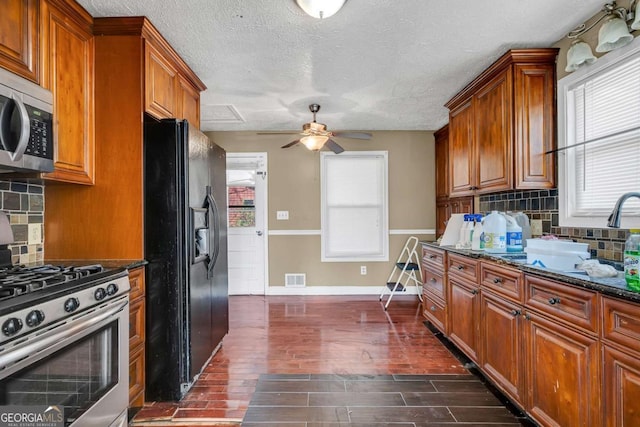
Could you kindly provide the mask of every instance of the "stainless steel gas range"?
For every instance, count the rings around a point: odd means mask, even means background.
[[[99,265],[79,267],[63,267],[47,265],[38,267],[0,269],[0,407],[27,406],[54,406],[63,412],[65,426],[123,427],[127,425],[128,387],[128,327],[129,317],[128,294],[130,288],[127,269],[106,270]]]

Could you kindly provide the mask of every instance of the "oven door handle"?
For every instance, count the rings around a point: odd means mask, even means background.
[[[12,350],[8,348],[4,355],[0,356],[0,368],[4,369],[17,362],[24,359],[36,356],[43,351],[52,349],[67,340],[74,337],[80,333],[88,331],[91,327],[99,326],[104,321],[114,316],[125,308],[128,303],[128,299],[121,303],[108,308],[96,315],[91,316],[78,322],[74,322],[67,328],[63,328],[57,333],[52,334],[48,336],[35,336],[33,340],[25,345],[18,344],[16,349]]]

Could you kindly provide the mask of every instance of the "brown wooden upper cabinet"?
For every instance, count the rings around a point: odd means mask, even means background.
[[[3,0],[0,16],[0,52],[0,66],[34,82],[39,83],[38,56],[38,34],[39,0]]]
[[[145,43],[145,111],[158,119],[171,118],[186,119],[192,125],[200,128],[200,92],[204,89],[204,85],[190,72],[180,72],[181,64],[183,70],[188,69],[178,57],[172,57],[173,49],[168,49],[153,38],[146,38]]]
[[[178,73],[176,69],[159,51],[153,44],[147,41],[145,44],[145,79],[146,83],[145,94],[145,110],[150,114],[158,118],[168,118],[175,117],[177,111]]]
[[[48,0],[41,3],[42,28],[40,37],[42,49],[42,85],[52,91],[54,102],[54,172],[41,175],[47,180],[90,185],[94,183],[95,173],[94,52],[94,40],[92,32],[93,18],[74,2],[63,0]]]
[[[435,145],[436,177],[435,175],[436,191],[436,198],[448,197],[449,193],[448,170],[449,131],[449,126],[446,125],[434,133]]]
[[[449,198],[517,189],[553,188],[555,184],[554,154],[544,154],[555,147],[555,59],[559,50],[555,48],[510,50],[481,74],[445,105],[450,110],[448,163],[449,169]]]

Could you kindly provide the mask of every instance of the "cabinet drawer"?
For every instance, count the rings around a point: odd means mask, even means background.
[[[430,267],[443,271],[445,266],[446,252],[443,250],[425,246],[424,245],[422,250],[423,264],[426,268]]]
[[[447,258],[447,262],[448,266],[447,271],[449,275],[465,278],[477,284],[479,266],[479,262],[478,260],[450,253]]]
[[[524,295],[524,284],[523,275],[520,271],[493,263],[481,262],[480,281],[481,286],[488,288],[494,292],[520,303],[522,303]]]
[[[640,352],[640,305],[603,296],[602,300],[603,322],[603,338],[607,339],[621,345],[626,349],[631,349]]]
[[[143,297],[134,301],[130,304],[129,321],[129,348],[131,349],[144,343],[145,339],[145,301]]]
[[[426,318],[437,328],[441,331],[446,333],[445,324],[447,318],[445,305],[436,298],[424,291],[423,296],[423,306],[424,308],[423,313]]]
[[[143,267],[139,267],[141,268],[136,268],[129,271],[130,292],[129,294],[130,302],[144,296],[145,292],[144,271],[145,271]]]
[[[440,273],[428,270],[424,271],[425,280],[424,278],[423,289],[424,289],[433,294],[444,300],[446,295],[445,290],[445,283],[444,278],[442,273]]]
[[[526,298],[525,305],[529,308],[535,309],[550,316],[567,321],[572,325],[593,332],[598,333],[597,292],[581,289],[565,284],[533,276],[526,275],[525,279],[526,289]]]

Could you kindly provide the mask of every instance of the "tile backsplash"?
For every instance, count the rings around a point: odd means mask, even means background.
[[[530,219],[538,219],[542,220],[543,235],[552,234],[565,239],[571,239],[577,242],[588,243],[592,257],[614,261],[622,262],[625,241],[628,236],[629,231],[624,229],[597,228],[559,227],[558,202],[557,188],[548,190],[516,191],[480,196],[477,211],[486,214],[493,210],[502,211],[521,211],[527,214]]]
[[[8,246],[12,251],[12,264],[26,264],[42,262],[44,258],[44,243],[28,244],[28,233],[30,224],[37,225],[40,229],[40,235],[44,238],[44,183],[40,181],[31,181],[26,182],[14,181],[0,181],[0,210],[7,214],[14,234],[14,243]]]

